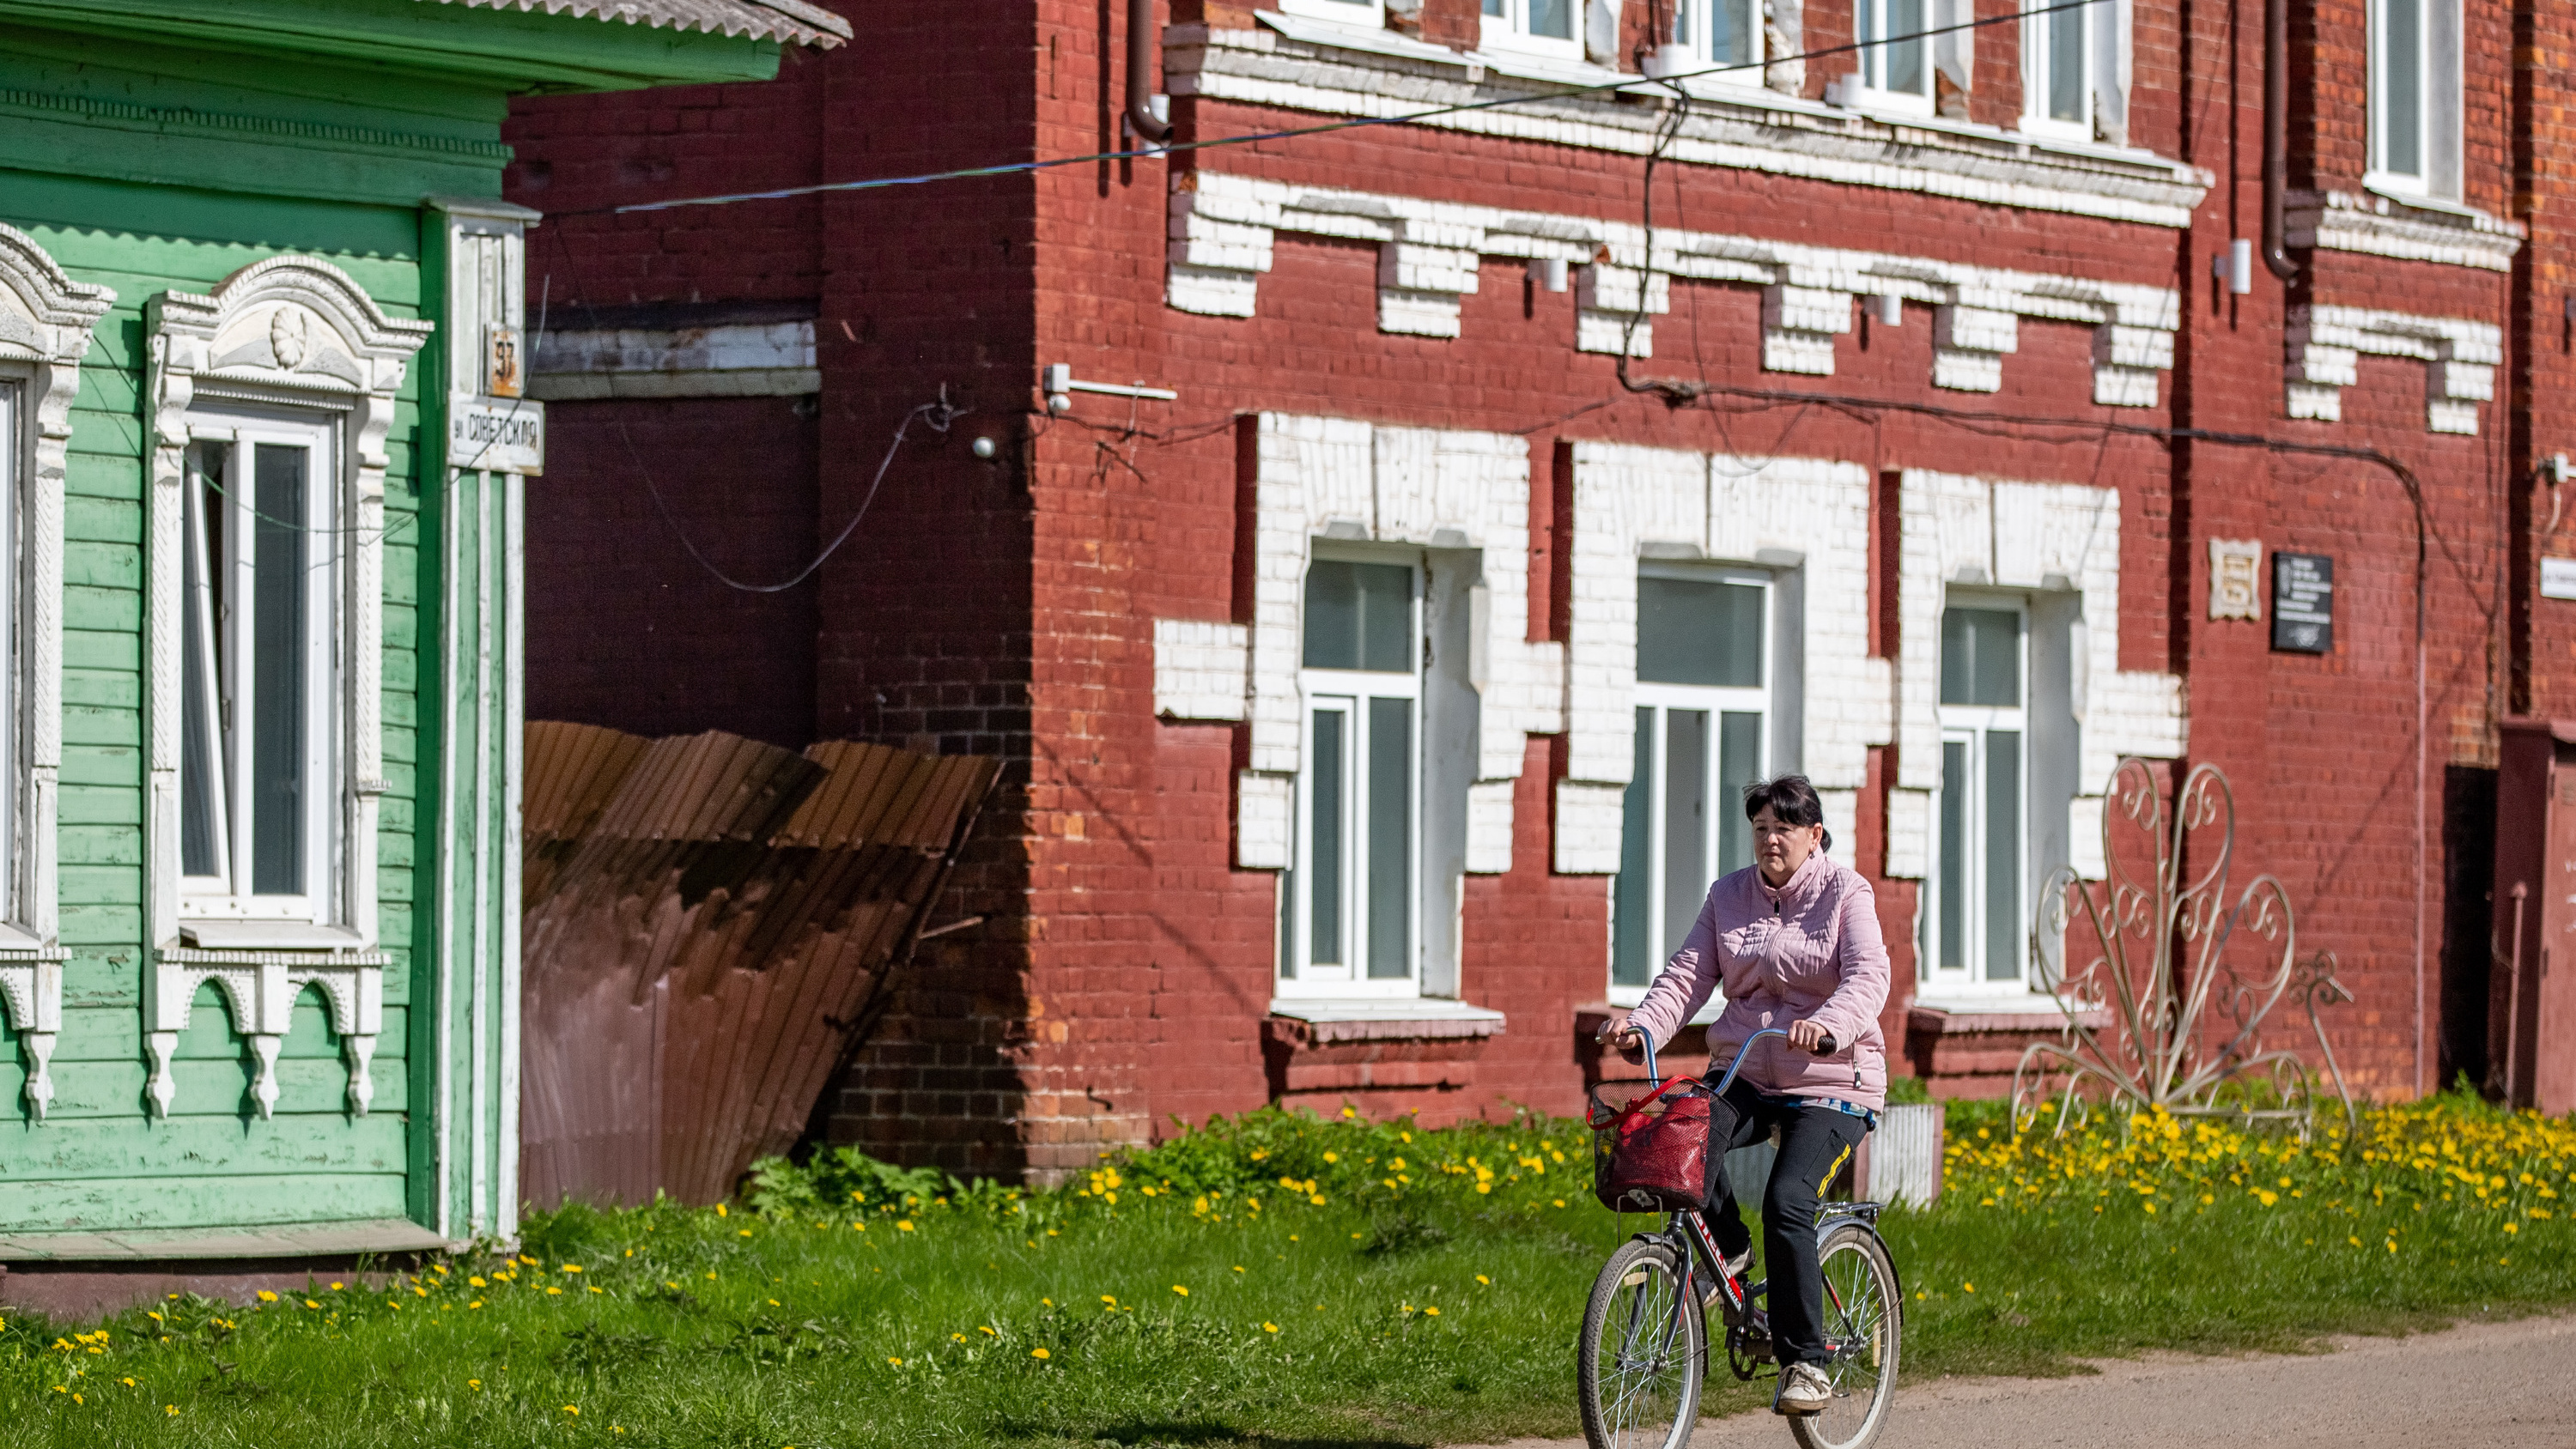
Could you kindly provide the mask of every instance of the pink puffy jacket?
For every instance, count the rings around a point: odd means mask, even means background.
[[[1709,1029],[1711,1085],[1753,1032],[1803,1019],[1818,1021],[1835,1041],[1836,1051],[1822,1056],[1800,1051],[1777,1037],[1762,1040],[1747,1058],[1741,1078],[1766,1094],[1832,1098],[1875,1111],[1883,1106],[1888,1071],[1878,1018],[1889,992],[1890,970],[1868,881],[1852,870],[1833,864],[1820,849],[1777,891],[1764,883],[1756,866],[1717,879],[1690,934],[1627,1020],[1662,1047],[1722,984],[1727,1004]]]

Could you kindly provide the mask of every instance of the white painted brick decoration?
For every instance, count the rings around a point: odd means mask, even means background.
[[[2474,435],[2479,427],[2477,403],[2494,399],[2494,369],[2502,362],[2502,330],[2497,325],[2458,318],[2427,317],[2367,309],[2318,305],[2292,308],[2285,331],[2285,414],[2294,419],[2340,421],[2340,390],[2358,385],[2360,355],[2414,358],[2427,364],[2427,430],[2436,433]]]
[[[2157,227],[2184,228],[2213,179],[2207,172],[2138,149],[2054,140],[1947,122],[1878,117],[1739,84],[1693,82],[1694,105],[1665,153],[1674,162],[1955,198],[2004,208],[2092,216]],[[1562,94],[1507,56],[1472,56],[1263,11],[1258,29],[1171,26],[1165,33],[1164,84],[1172,92],[1331,115],[1394,116],[1517,94],[1531,97],[1519,105],[1450,111],[1415,123],[1430,128],[1640,156],[1655,148],[1662,109],[1630,103],[1629,96],[1660,97],[1661,87],[1634,76],[1622,93]],[[1585,79],[1619,80],[1615,72],[1579,67]],[[1544,69],[1562,78],[1566,64],[1552,61]]]
[[[1895,690],[1898,773],[1890,806],[1889,875],[1929,868],[1931,819],[1928,808],[1893,803],[1905,792],[1920,792],[1925,803],[1939,784],[1938,672],[1941,619],[1952,583],[2080,593],[2083,624],[2077,639],[2077,716],[2081,727],[2078,778],[2088,795],[2106,784],[2120,756],[2175,758],[2183,752],[2187,725],[2181,680],[2167,673],[2122,671],[2118,664],[2120,495],[2117,490],[2086,485],[2003,482],[1910,469],[1901,476],[1898,602],[1900,641]]]
[[[1154,620],[1155,711],[1162,717],[1185,720],[1242,721],[1246,715],[1249,634],[1247,627],[1229,623],[1168,619]]]
[[[1804,602],[1800,665],[1804,727],[1796,755],[1826,800],[1840,858],[1848,859],[1868,746],[1888,742],[1890,671],[1868,652],[1869,473],[1860,465],[1799,459],[1744,459],[1589,442],[1575,444],[1571,604],[1564,701],[1569,773],[1558,792],[1558,870],[1579,873],[1614,873],[1618,866],[1619,798],[1633,772],[1637,560],[1647,546],[1762,567],[1797,568]],[[1569,820],[1588,835],[1568,840]]]
[[[1478,652],[1484,663],[1475,779],[1469,794],[1468,870],[1482,873],[1510,869],[1514,783],[1523,769],[1526,736],[1562,729],[1562,645],[1528,643],[1529,469],[1527,441],[1510,435],[1377,427],[1354,420],[1263,414],[1256,439],[1253,618],[1249,625],[1156,620],[1156,711],[1174,718],[1242,719],[1250,724],[1249,766],[1239,778],[1236,857],[1241,869],[1281,869],[1289,864],[1295,776],[1302,766],[1302,599],[1312,540],[1321,535],[1482,552],[1484,638]]]
[[[1667,228],[1657,229],[1651,269],[1642,228],[1626,221],[1486,208],[1201,171],[1179,178],[1171,203],[1168,303],[1175,309],[1222,316],[1250,316],[1279,231],[1375,242],[1379,247],[1379,326],[1389,334],[1460,336],[1460,298],[1476,291],[1482,258],[1565,260],[1578,276],[1576,347],[1588,352],[1652,355],[1651,317],[1669,312],[1672,280],[1761,287],[1764,369],[1820,377],[1835,372],[1835,338],[1852,330],[1855,298],[1890,294],[1936,309],[1936,384],[1986,393],[2001,388],[2002,358],[2016,351],[2021,318],[2066,321],[2095,328],[2096,401],[2115,406],[2153,406],[2156,371],[2170,369],[2180,297],[2166,289]]]

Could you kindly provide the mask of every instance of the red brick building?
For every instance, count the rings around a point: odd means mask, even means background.
[[[2405,1096],[2489,1067],[2488,885],[2500,720],[2576,709],[2576,608],[2541,592],[2560,517],[2543,461],[2571,444],[2561,83],[2566,5],[2285,0],[2278,219],[2268,230],[2264,8],[2121,0],[2027,16],[1944,0],[1170,0],[1150,7],[1149,77],[1180,143],[1438,110],[1412,121],[970,178],[633,213],[611,207],[1114,152],[1129,134],[1128,5],[995,0],[975,7],[845,7],[858,37],[767,85],[523,103],[512,197],[551,213],[531,269],[551,322],[537,365],[567,463],[531,492],[530,714],[660,732],[723,726],[788,745],[841,736],[1008,754],[1013,785],[953,910],[984,920],[935,944],[908,1007],[847,1083],[837,1135],[981,1170],[1062,1170],[1171,1122],[1278,1100],[1440,1116],[1579,1101],[1597,1012],[1638,992],[1712,874],[1741,862],[1727,790],[1745,776],[1800,768],[1825,792],[1836,855],[1871,876],[1899,973],[1888,1034],[1940,1091],[1997,1091],[2051,1000],[2033,990],[2027,920],[2051,868],[2098,873],[2102,790],[2121,755],[2223,766],[2240,808],[2237,879],[2270,870],[2358,1000],[2332,1017],[2342,1063],[2363,1091]],[[2281,615],[2275,582],[2331,569],[2331,594]],[[810,580],[767,594],[812,557],[866,512]]]

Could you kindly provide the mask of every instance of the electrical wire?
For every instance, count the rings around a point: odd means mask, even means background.
[[[628,429],[625,408],[611,410],[617,436],[637,476],[641,478],[661,518],[689,557],[716,581],[738,592],[773,595],[795,588],[810,578],[853,536],[869,510],[912,425],[918,421],[944,436],[957,418],[972,410],[949,404],[944,383],[936,400],[915,406],[898,425],[865,495],[847,523],[808,563],[782,582],[763,584],[736,579],[706,556],[674,513]],[[575,263],[560,228],[550,230],[569,268]],[[598,326],[597,308],[585,300],[579,302],[594,329]],[[550,289],[550,272],[545,283]]]
[[[1444,116],[1557,100],[1603,91],[1663,83],[1679,92],[1678,82],[1797,63],[2087,8],[2105,0],[2062,0],[2058,4],[2025,10],[2016,10],[1876,39],[1823,47],[1762,61],[1728,64],[1652,78],[1621,74],[1618,79],[1563,87],[1536,94],[1498,97],[1378,117],[1358,117],[1326,123],[1143,147],[889,177],[551,212],[550,218],[643,213],[689,207],[725,205],[1035,172],[1069,166],[1144,158],[1305,137],[1379,126],[1411,124]]]

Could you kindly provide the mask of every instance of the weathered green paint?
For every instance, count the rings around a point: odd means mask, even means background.
[[[774,44],[564,16],[391,0],[0,0],[0,220],[32,236],[74,280],[116,290],[82,365],[65,468],[58,940],[67,957],[47,1119],[28,1117],[24,1043],[0,1017],[0,1237],[410,1220],[453,1236],[509,1232],[515,1220],[519,479],[445,466],[446,395],[451,385],[449,216],[426,198],[498,195],[506,96],[533,90],[767,78],[777,65]],[[203,293],[252,264],[285,254],[318,257],[346,272],[389,317],[442,324],[405,375],[386,448],[381,684],[383,776],[375,838],[385,1006],[369,1116],[349,1112],[342,1046],[316,988],[299,997],[279,1055],[274,1116],[252,1111],[253,1058],[219,991],[201,986],[171,1064],[178,1095],[166,1119],[148,1111],[147,1009],[158,958],[147,926],[147,539],[152,433],[148,306],[162,292]]]

